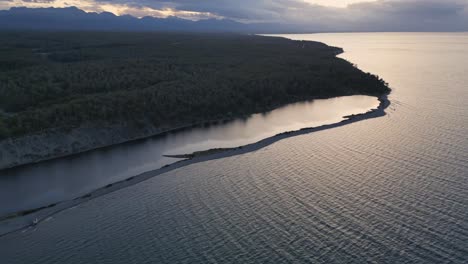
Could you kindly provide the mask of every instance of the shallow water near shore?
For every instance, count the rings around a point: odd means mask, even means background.
[[[392,104],[386,111],[386,116],[282,140],[254,152],[190,165],[90,201],[55,215],[52,220],[41,223],[34,231],[18,232],[0,238],[0,254],[6,263],[309,263],[466,263],[468,256],[468,108],[466,101],[468,97],[468,34],[462,33],[377,33],[361,34],[342,34],[289,35],[290,38],[322,41],[346,49],[342,57],[358,65],[362,69],[379,75],[388,82],[393,90],[389,97]]]
[[[243,120],[239,119],[223,123],[183,130],[144,140],[95,151],[84,153],[80,155],[58,159],[0,172],[0,216],[20,211],[34,209],[79,197],[105,186],[148,171],[152,171],[180,160],[162,156],[173,154],[185,154],[217,148],[230,148],[250,144],[283,132],[298,130],[304,128],[336,123],[342,120],[344,116],[363,113],[375,108],[380,104],[376,97],[366,96],[349,96],[343,97],[310,101],[291,104],[263,114],[255,114]]]

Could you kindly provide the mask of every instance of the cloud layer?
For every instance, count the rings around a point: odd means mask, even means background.
[[[200,0],[175,0],[171,1],[163,0],[0,0],[0,9],[4,9],[14,6],[41,7],[56,6],[54,7],[76,6],[87,11],[93,11],[97,12],[108,11],[121,15],[128,14],[140,17],[145,16],[155,16],[159,17],[172,16],[177,16],[194,20],[206,18],[225,18],[250,23],[269,23],[293,26],[302,31],[464,31],[468,30],[468,0],[378,0],[374,1],[366,0],[343,7],[325,6],[316,3],[325,3],[320,0]],[[348,4],[358,0],[347,0]],[[340,1],[331,1],[337,3]]]

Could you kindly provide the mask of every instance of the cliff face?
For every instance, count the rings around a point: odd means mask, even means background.
[[[108,146],[146,137],[164,132],[163,129],[149,125],[144,128],[138,129],[127,126],[117,126],[97,128],[93,127],[84,127],[73,129],[67,132],[61,131],[52,131],[10,139],[0,141],[0,169],[4,169],[27,164],[57,158]]]

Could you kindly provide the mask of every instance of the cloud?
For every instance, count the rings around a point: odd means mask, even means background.
[[[468,18],[465,13],[468,9],[468,1],[462,0],[447,0],[443,1],[427,0],[389,0],[385,1],[379,1],[372,3],[362,3],[349,6],[347,15],[356,18],[353,27],[357,29],[392,31],[445,31],[468,30]]]
[[[191,19],[214,18],[226,18],[249,23],[270,23],[295,26],[298,30],[309,31],[455,31],[468,30],[468,0],[372,0],[340,0],[350,4],[346,6],[337,7],[340,1],[333,0],[334,6],[326,6],[317,4],[326,2],[321,0],[201,0],[78,0],[0,0],[0,7],[5,6],[57,6],[75,5],[87,11],[108,11],[119,14],[129,14],[141,17],[147,15],[162,17],[172,15]]]
[[[39,3],[43,4],[45,3],[49,3],[49,4],[55,1],[56,0],[23,0],[23,2],[28,3]]]

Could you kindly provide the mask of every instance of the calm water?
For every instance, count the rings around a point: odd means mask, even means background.
[[[317,40],[346,49],[343,57],[358,65],[361,69],[378,74],[391,84],[393,91],[390,97],[392,104],[385,117],[368,120],[333,129],[283,140],[261,150],[238,156],[191,165],[96,199],[56,215],[33,230],[16,233],[0,238],[0,253],[2,263],[366,263],[468,263],[468,104],[468,34],[374,34],[342,34],[290,35],[296,39]]]
[[[220,148],[236,147],[250,144],[286,131],[292,131],[307,127],[312,127],[340,122],[347,115],[366,112],[378,106],[379,102],[376,97],[364,96],[349,96],[344,97],[291,104],[264,114],[255,114],[244,120],[240,120],[187,130],[103,150],[96,151],[69,158],[65,158],[17,169],[0,172],[0,216],[23,210],[37,208],[58,202],[73,199],[114,182],[121,181],[144,172],[156,170],[179,159],[163,157],[167,154],[188,154],[198,151]]]

